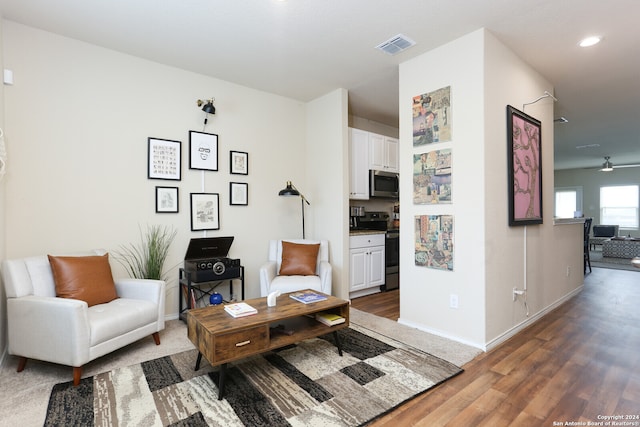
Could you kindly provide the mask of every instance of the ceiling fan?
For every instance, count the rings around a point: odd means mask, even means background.
[[[604,157],[605,161],[602,165],[602,166],[599,170],[599,171],[604,172],[609,172],[619,168],[625,168],[640,167],[640,164],[636,164],[614,165],[610,160],[610,156],[606,156]]]

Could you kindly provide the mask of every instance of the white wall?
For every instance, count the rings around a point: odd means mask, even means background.
[[[484,206],[485,202],[483,168],[483,134],[484,130],[482,33],[477,32],[437,48],[400,66],[400,110],[401,250],[400,272],[401,288],[401,322],[479,346],[484,342],[484,306],[485,291],[484,274]],[[443,215],[454,214],[454,272],[449,272],[416,266],[414,259],[414,218],[418,215]],[[436,90],[451,85],[452,119],[452,141],[413,148],[411,99],[415,96]],[[413,155],[447,148],[452,148],[452,204],[414,205],[413,200],[413,175],[403,171],[413,171]],[[459,309],[449,309],[449,300],[451,293],[459,296]]]
[[[307,106],[303,103],[126,55],[4,20],[4,66],[14,71],[15,84],[5,90],[7,146],[11,160],[6,184],[6,226],[2,244],[8,258],[48,253],[75,251],[96,247],[111,249],[139,240],[139,226],[150,224],[170,224],[179,230],[167,261],[170,277],[167,294],[167,315],[177,313],[177,270],[182,264],[190,238],[232,235],[236,237],[229,256],[243,259],[246,275],[246,298],[259,296],[258,268],[266,259],[268,240],[300,234],[300,204],[277,194],[289,179],[315,194],[314,176],[306,169]],[[210,117],[205,131],[219,135],[219,170],[215,172],[188,170],[188,130],[202,131],[204,114],[196,105],[196,99],[215,97],[216,115]],[[182,141],[182,181],[147,180],[147,140],[148,136]],[[190,192],[220,193],[220,231],[190,232]],[[180,193],[180,212],[176,214],[155,214],[155,186],[178,186]],[[333,137],[344,119],[336,124],[327,122],[340,119],[324,111],[337,105],[334,94],[331,102],[312,105],[317,127],[327,127]],[[231,175],[229,170],[229,150],[249,152],[249,176]],[[229,205],[229,185],[231,181],[249,183],[248,207]],[[338,206],[343,198],[317,191],[320,196],[311,200],[315,209],[325,205]],[[326,227],[321,216],[316,218],[314,228],[323,232]],[[125,275],[117,263],[113,263],[115,276]],[[334,161],[345,162],[338,151]],[[343,143],[337,139],[330,144],[337,146]],[[343,244],[344,236],[335,246]]]
[[[414,266],[414,229],[406,226],[401,228],[401,322],[486,349],[503,339],[578,289],[582,281],[581,229],[577,225],[553,227],[553,104],[540,105],[525,111],[543,120],[543,225],[526,227],[516,227],[509,227],[507,217],[506,104],[521,108],[523,103],[536,99],[546,90],[553,91],[551,85],[485,30],[479,30],[400,65],[400,106],[407,106],[400,111],[400,171],[412,170],[413,154],[446,148],[452,148],[453,191],[451,204],[429,205],[414,205],[412,199],[412,176],[401,173],[401,223],[412,224],[415,215],[454,214],[455,240],[454,272],[449,272]],[[413,148],[410,100],[414,96],[451,85],[453,134],[452,141]],[[529,316],[522,302],[512,302],[512,287],[522,288],[527,282]],[[459,309],[448,308],[451,293],[459,297]],[[574,273],[566,278],[566,266]],[[527,255],[526,272],[524,267],[525,250]]]
[[[553,182],[554,102],[549,97],[531,105],[522,106],[542,96],[545,90],[553,94],[553,86],[490,33],[485,31],[485,82],[486,86],[485,103],[486,120],[485,137],[486,219],[485,223],[486,275],[486,343],[491,347],[580,289],[583,277],[582,234],[582,224],[553,226]],[[507,227],[508,215],[508,200],[505,182],[507,176],[506,153],[506,108],[507,103],[542,121],[543,224],[524,227]],[[527,301],[529,314],[521,301],[513,303],[513,286],[521,289],[528,288]]]
[[[317,239],[328,239],[331,243],[329,248],[332,267],[332,281],[333,295],[343,298],[348,298],[349,275],[348,266],[348,201],[349,169],[348,155],[347,102],[348,97],[346,89],[338,89],[308,104],[307,109],[307,132],[306,169],[307,180],[309,184],[308,191],[304,191],[311,204],[307,209],[312,215],[311,229],[307,229],[309,237]]]
[[[5,184],[6,180],[0,178],[0,259],[5,259],[5,249],[6,231],[5,213],[7,204],[5,190]],[[6,325],[6,304],[3,302],[7,300],[1,277],[0,279],[0,325]],[[5,355],[5,350],[7,342],[7,332],[4,326],[0,328],[0,364],[1,366]],[[4,132],[4,114],[5,110],[4,93],[4,85],[0,85],[0,127]],[[3,40],[3,33],[2,31],[4,22],[0,15],[0,70],[4,70],[4,61],[2,52]]]

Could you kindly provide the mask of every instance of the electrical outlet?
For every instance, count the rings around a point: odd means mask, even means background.
[[[571,273],[571,271],[570,266],[567,266],[566,273],[566,277],[569,277]]]
[[[514,287],[513,290],[513,301],[516,301],[518,295],[524,295],[525,293],[525,291],[524,290],[520,290],[516,287]]]
[[[454,309],[458,309],[459,305],[458,295],[456,294],[450,294],[450,308]]]

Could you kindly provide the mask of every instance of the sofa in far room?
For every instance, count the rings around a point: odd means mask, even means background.
[[[597,245],[602,245],[604,241],[614,237],[618,236],[619,229],[619,225],[593,225],[592,230],[593,237],[589,238],[590,249],[594,250]]]
[[[630,259],[636,257],[640,257],[640,238],[622,237],[615,237],[606,240],[602,243],[603,247],[603,257],[627,258]]]

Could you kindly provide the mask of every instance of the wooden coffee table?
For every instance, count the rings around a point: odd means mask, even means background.
[[[258,313],[244,317],[234,318],[224,310],[224,305],[211,306],[189,310],[187,314],[188,336],[199,351],[195,369],[198,370],[203,354],[212,366],[221,365],[219,391],[218,399],[222,399],[224,392],[224,379],[227,363],[309,339],[330,333],[334,333],[339,354],[343,355],[337,331],[349,327],[349,302],[329,295],[326,300],[308,304],[301,303],[289,297],[289,293],[277,297],[277,306],[268,307],[266,297],[247,300],[245,302],[257,309]],[[339,325],[327,326],[315,320],[314,315],[319,312],[329,312],[338,314],[345,318],[345,322]]]

